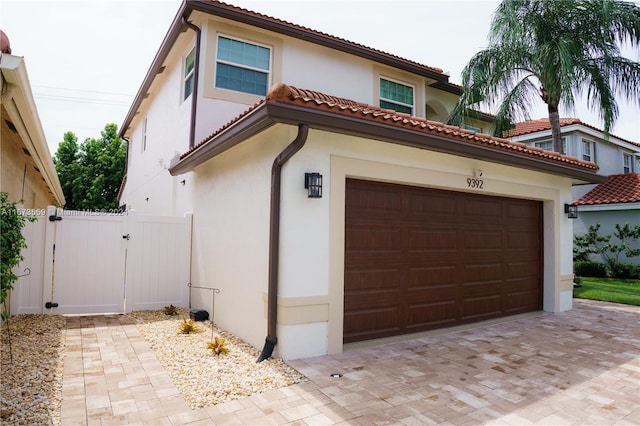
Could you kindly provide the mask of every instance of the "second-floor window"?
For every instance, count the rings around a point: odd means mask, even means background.
[[[215,87],[230,90],[251,94],[263,96],[267,94],[270,76],[271,64],[271,49],[266,47],[222,36],[218,36],[218,48],[216,60],[216,68]]]
[[[183,100],[185,100],[191,95],[193,91],[194,77],[195,53],[195,49],[192,49],[185,59],[184,64],[184,73],[183,86],[184,84]]]
[[[414,88],[411,86],[387,79],[381,77],[380,82],[380,107],[397,111],[413,115],[414,107]]]
[[[553,143],[550,139],[549,141],[537,142],[534,143],[534,146],[540,148],[544,150],[552,151],[553,149]],[[566,145],[566,140],[563,136],[562,138],[561,147],[562,151],[561,154],[566,154],[567,150]]]
[[[146,116],[143,120],[142,125],[142,150],[143,152],[146,151],[147,143],[147,118]]]
[[[585,161],[590,161],[595,162],[595,146],[594,142],[586,141],[582,140],[582,159]]]
[[[623,173],[631,173],[634,171],[633,168],[633,158],[631,154],[627,153],[623,153]]]

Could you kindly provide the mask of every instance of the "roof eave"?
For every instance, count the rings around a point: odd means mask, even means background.
[[[406,146],[514,166],[536,171],[541,171],[587,183],[599,183],[606,180],[606,176],[598,176],[595,172],[525,156],[468,143],[444,136],[430,135],[414,130],[400,128],[391,125],[304,107],[280,102],[265,102],[249,115],[234,123],[223,132],[202,143],[201,146],[184,156],[181,160],[170,168],[170,173],[174,175],[184,173],[218,155],[264,129],[278,123],[293,125],[304,123],[315,129],[337,132]]]
[[[5,106],[10,116],[16,114],[26,128],[27,135],[20,135],[23,145],[28,149],[46,184],[49,188],[56,202],[61,206],[65,204],[65,199],[57,173],[55,169],[33,95],[24,58],[7,54],[1,54],[0,59],[0,71],[4,80],[16,88],[11,94],[15,108],[8,102]],[[15,121],[17,117],[9,117]]]

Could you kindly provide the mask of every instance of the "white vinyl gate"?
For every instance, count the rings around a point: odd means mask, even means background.
[[[10,313],[92,314],[99,313],[123,313],[138,310],[159,309],[170,304],[187,308],[189,300],[192,214],[181,217],[172,217],[137,215],[134,211],[112,214],[50,208],[36,215],[37,222],[27,222],[24,231],[28,248],[23,251],[24,260],[16,274],[21,275],[10,295]]]

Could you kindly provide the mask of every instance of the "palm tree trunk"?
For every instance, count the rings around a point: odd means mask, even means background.
[[[548,104],[549,120],[551,125],[553,150],[560,153],[564,154],[562,144],[560,120],[558,109],[556,105]]]

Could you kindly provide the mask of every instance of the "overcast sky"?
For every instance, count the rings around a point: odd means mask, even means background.
[[[53,156],[65,132],[73,131],[81,142],[88,137],[98,137],[105,124],[113,122],[120,127],[169,26],[181,4],[181,0],[132,0],[126,1],[104,0],[65,1],[0,0],[0,28],[9,36],[13,55],[24,57],[42,125]],[[499,2],[486,0],[417,0],[413,1],[317,0],[228,0],[232,4],[263,13],[428,65],[438,67],[450,73],[452,82],[460,84],[460,73],[473,54],[484,48],[492,14]],[[640,107],[621,102],[621,115],[612,133],[626,139],[640,141]],[[561,115],[575,117],[599,128],[604,127],[597,114],[579,106],[575,111],[563,111]],[[532,113],[532,118],[546,117],[546,108],[541,102]],[[640,60],[640,52],[631,52],[631,59]]]

